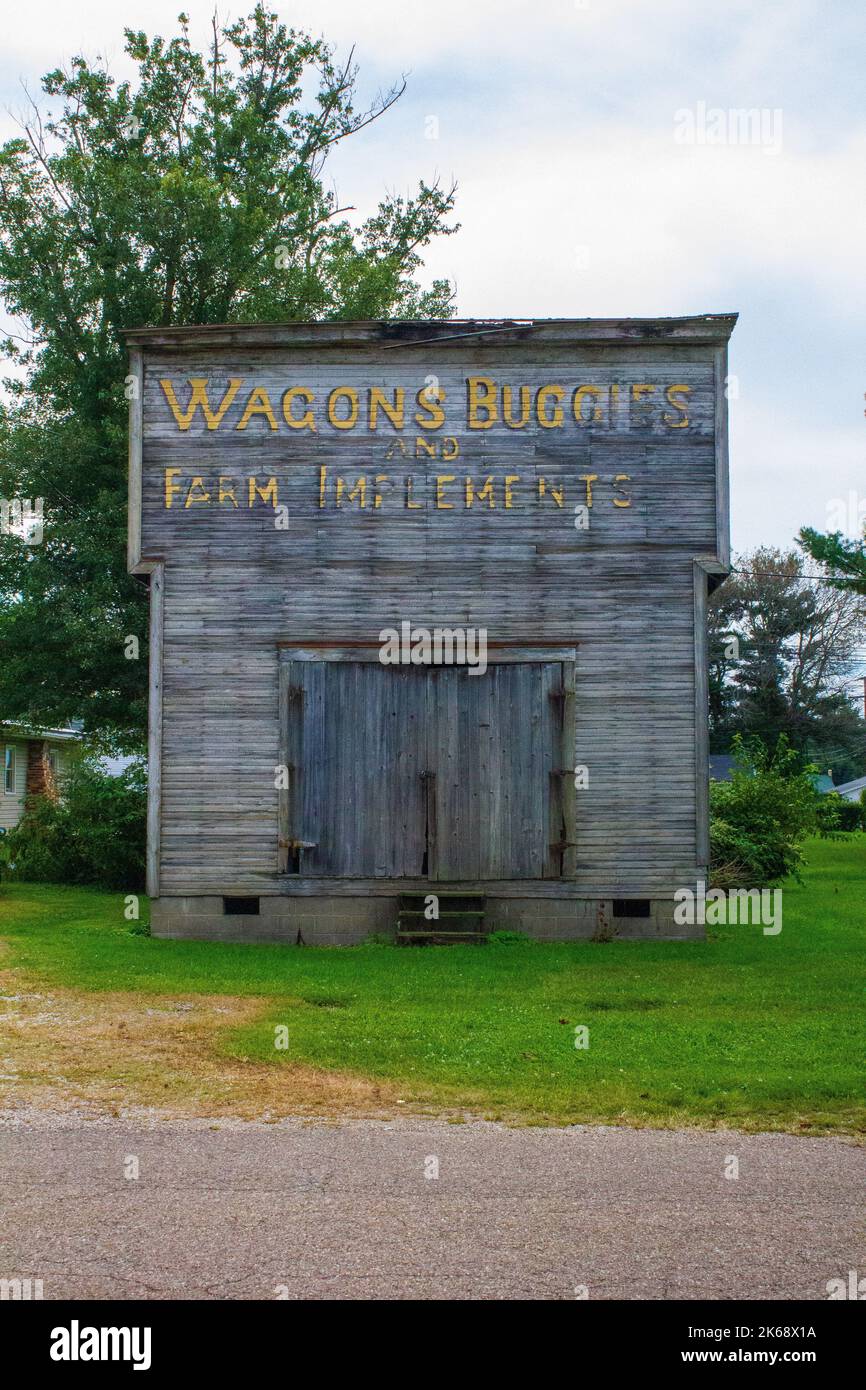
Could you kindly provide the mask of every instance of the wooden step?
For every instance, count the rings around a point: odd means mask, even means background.
[[[403,946],[422,945],[486,944],[488,935],[483,926],[486,906],[483,896],[468,894],[437,894],[440,915],[434,919],[428,918],[425,912],[426,894],[403,894],[399,901],[397,920],[396,943]]]
[[[398,928],[395,939],[398,945],[445,945],[468,944],[487,945],[487,934],[483,932],[457,931],[444,931],[404,930]]]
[[[474,911],[455,911],[445,910],[439,912],[438,918],[428,918],[423,909],[408,909],[400,908],[399,913],[399,918],[416,918],[439,921],[461,919],[483,919],[485,912],[484,908]]]
[[[463,910],[475,910],[483,908],[485,900],[483,895],[468,893],[464,894],[440,892],[435,894],[431,889],[431,893],[407,894],[400,894],[398,901],[398,905],[401,909],[414,910],[424,907],[428,898],[432,896],[437,898],[441,908],[454,911]]]

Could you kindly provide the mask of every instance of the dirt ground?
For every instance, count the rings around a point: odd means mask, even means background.
[[[265,1011],[269,1001],[257,998],[195,995],[187,1001],[125,992],[78,993],[56,989],[46,991],[27,987],[19,972],[0,972],[0,1107],[31,1104],[54,1110],[88,1106],[115,1115],[136,1107],[157,1107],[168,1116],[225,1116],[266,1119],[303,1114],[369,1115],[391,1110],[401,1097],[399,1089],[390,1084],[292,1062],[275,1067],[222,1055],[217,1039],[224,1030],[247,1023]]]

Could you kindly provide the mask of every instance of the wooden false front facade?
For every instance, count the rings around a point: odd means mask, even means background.
[[[129,564],[151,587],[148,880],[155,934],[235,940],[348,943],[396,930],[400,908],[410,920],[431,893],[484,930],[505,926],[544,938],[690,935],[673,921],[672,894],[706,876],[708,854],[706,612],[707,590],[729,569],[725,356],[734,315],[676,319],[240,325],[131,331]]]

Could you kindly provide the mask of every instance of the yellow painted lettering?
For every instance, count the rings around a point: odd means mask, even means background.
[[[671,429],[684,428],[689,425],[689,417],[687,411],[688,400],[683,405],[674,397],[679,396],[689,397],[691,388],[684,384],[672,384],[667,387],[665,393],[667,401],[675,410],[679,412],[682,418],[671,417],[668,413],[663,413],[663,420]]]
[[[359,407],[358,394],[354,388],[344,386],[335,388],[329,395],[327,405],[328,420],[334,428],[341,430],[352,430],[357,423]],[[348,403],[349,414],[341,418],[337,416],[336,411],[338,403],[344,400]]]
[[[357,479],[354,489],[347,490],[348,485],[344,479],[338,476],[336,492],[337,496],[336,504],[339,508],[342,504],[344,490],[349,503],[358,499],[361,510],[366,506],[366,477],[363,475]]]
[[[446,484],[455,480],[454,475],[437,475],[436,482],[436,505],[437,509],[453,509],[454,504],[443,501],[444,495],[444,489]]]
[[[218,498],[220,504],[230,499],[235,508],[239,506],[235,492],[235,478],[231,476],[227,476],[220,475],[218,482]]]
[[[592,473],[578,475],[580,480],[585,482],[586,488],[586,505],[589,509],[593,506],[592,483],[598,480],[598,475]]]
[[[634,383],[631,387],[631,401],[633,409],[631,415],[632,421],[649,425],[653,403],[648,399],[657,391],[655,385],[648,383]]]
[[[293,429],[309,429],[312,433],[316,431],[315,417],[311,408],[315,398],[313,392],[303,387],[292,387],[285,391],[282,400],[282,414],[287,425]],[[300,417],[295,417],[293,409],[294,401],[299,398],[306,403],[307,408]]]
[[[471,477],[467,476],[465,480],[465,501],[466,509],[471,509],[474,500],[481,502],[486,500],[490,509],[495,508],[495,498],[493,490],[493,476],[491,475],[486,478],[484,486],[479,490],[475,491],[475,486]]]
[[[562,426],[564,417],[561,404],[564,394],[564,390],[561,386],[554,384],[547,384],[539,389],[536,402],[538,419],[538,423],[544,428],[554,428]],[[548,414],[547,403],[550,398],[557,402],[552,415]]]
[[[467,421],[469,429],[488,429],[497,421],[497,413],[495,386],[493,380],[487,377],[468,377],[467,382]],[[484,418],[479,414],[480,410],[485,412]]]
[[[266,389],[262,387],[255,387],[250,393],[244,412],[236,428],[241,431],[246,429],[251,418],[255,415],[265,415],[272,431],[277,431],[278,424],[273,412],[270,400]]]
[[[178,427],[182,431],[189,430],[197,409],[201,407],[209,430],[216,430],[233,402],[244,378],[230,378],[229,383],[216,412],[212,412],[207,394],[207,378],[188,378],[191,394],[186,410],[182,411],[176,398],[173,385],[170,379],[160,379],[160,384]]]
[[[550,495],[560,509],[564,504],[564,486],[556,487],[542,476],[540,476],[538,482],[539,500],[543,499],[546,495]]]
[[[531,409],[531,394],[529,386],[524,385],[519,388],[520,408],[520,419],[514,420],[513,412],[512,387],[505,385],[502,389],[502,401],[503,421],[511,429],[522,429],[529,421]]]
[[[372,433],[377,430],[378,415],[380,408],[395,429],[403,430],[405,417],[405,390],[401,387],[395,389],[393,404],[382,390],[376,386],[369,389],[369,428]]]
[[[185,509],[197,503],[210,503],[210,493],[205,489],[202,476],[197,475],[192,478],[184,505]],[[194,490],[199,489],[200,495],[195,495]]]
[[[257,495],[265,503],[269,502],[274,509],[278,505],[277,482],[275,477],[270,477],[262,488],[254,476],[250,475],[248,479],[248,506],[253,508]]]
[[[589,423],[598,424],[602,422],[602,409],[599,403],[602,392],[600,388],[592,385],[582,385],[574,391],[573,404],[573,412],[576,422],[581,425]],[[590,397],[591,407],[588,417],[584,415],[584,404],[587,397]]]
[[[172,498],[181,494],[182,489],[174,482],[174,478],[180,475],[181,470],[177,468],[166,468],[164,471],[164,503],[165,509],[170,509],[173,504]]]
[[[415,422],[419,427],[431,430],[439,429],[445,423],[445,412],[442,405],[446,397],[445,389],[440,387],[438,394],[434,394],[429,388],[423,387],[418,392],[416,396],[416,402],[419,408],[415,415]]]
[[[450,437],[443,438],[441,452],[441,457],[443,461],[451,461],[457,458],[460,452],[458,440],[454,437]]]
[[[631,498],[628,492],[620,485],[626,481],[630,481],[630,475],[624,474],[619,474],[614,476],[614,492],[620,494],[620,496],[615,496],[613,500],[615,506],[623,508],[631,506]]]

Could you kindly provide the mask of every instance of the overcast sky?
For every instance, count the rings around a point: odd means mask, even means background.
[[[866,352],[866,109],[866,0],[730,0],[718,6],[687,0],[302,0],[273,7],[286,23],[324,35],[344,55],[354,43],[362,93],[370,97],[406,73],[409,90],[390,114],[345,145],[329,167],[342,199],[366,215],[386,190],[409,191],[421,176],[458,179],[461,231],[428,252],[426,273],[456,280],[458,313],[467,316],[634,316],[739,311],[731,355],[733,542],[739,551],[761,543],[788,544],[800,525],[838,526],[832,504],[845,500],[853,535],[860,504],[866,508]],[[123,25],[173,35],[181,8],[191,15],[193,36],[204,42],[213,6],[191,0],[31,0],[6,8],[0,71],[0,129],[5,137],[15,129],[7,110],[22,110],[21,78],[37,93],[41,74],[77,53],[103,57],[120,76],[131,75],[123,50]],[[760,110],[754,144],[728,112]],[[253,8],[250,2],[218,7],[226,21]]]

